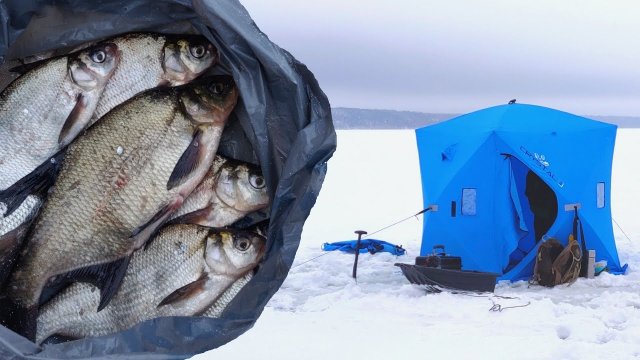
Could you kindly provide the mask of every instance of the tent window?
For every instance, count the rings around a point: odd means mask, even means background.
[[[605,184],[604,182],[600,182],[598,183],[597,184],[597,208],[604,208],[605,206]]]
[[[476,188],[464,188],[462,194],[461,213],[465,216],[476,216]]]

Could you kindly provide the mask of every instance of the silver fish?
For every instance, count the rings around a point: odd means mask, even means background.
[[[172,217],[172,223],[195,224],[211,227],[221,227],[228,226],[250,213],[264,208],[268,205],[269,201],[265,180],[259,167],[251,164],[240,162],[217,155],[213,166],[201,184],[190,194],[181,207]]]
[[[112,111],[69,147],[56,185],[36,222],[25,253],[22,257],[6,289],[7,295],[18,309],[25,309],[22,333],[30,338],[38,306],[46,301],[65,285],[77,281],[89,281],[99,286],[102,295],[100,308],[104,307],[117,290],[124,275],[132,253],[144,245],[203,179],[212,164],[226,120],[236,104],[238,92],[230,76],[217,76],[180,88],[149,91],[138,96]]]
[[[218,50],[202,36],[188,35],[164,35],[149,33],[131,33],[109,40],[117,45],[121,53],[121,62],[105,89],[92,118],[92,124],[115,107],[143,91],[160,86],[176,86],[186,84],[194,79],[218,61]]]
[[[101,95],[108,81],[112,77],[120,59],[117,45],[106,41],[83,51],[47,61],[12,82],[0,95],[0,200],[8,195],[1,193],[32,172],[75,138],[87,125],[95,110]]]
[[[73,140],[88,124],[106,84],[113,74],[120,60],[117,46],[109,42],[98,44],[88,49],[43,62],[10,84],[0,95],[0,286],[10,271],[27,230],[38,211],[48,188],[57,175],[56,153]]]
[[[239,291],[238,286],[230,289],[239,279],[246,279],[261,259],[265,249],[265,239],[257,233],[239,230],[215,230],[195,225],[173,225],[164,228],[147,250],[135,252],[121,288],[110,303],[101,311],[96,311],[100,298],[98,289],[89,284],[77,283],[70,286],[42,307],[38,320],[36,342],[41,342],[54,334],[74,338],[104,335],[124,330],[143,321],[162,316],[197,316],[214,306],[219,313],[230,300],[230,292]]]

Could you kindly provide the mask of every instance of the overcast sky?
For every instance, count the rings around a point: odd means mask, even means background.
[[[632,0],[536,0],[523,1],[511,0],[484,1],[442,0],[324,0],[320,1],[280,0],[241,0],[259,27],[274,42],[291,53],[313,71],[333,106],[457,113],[467,112],[517,99],[521,103],[538,104],[579,114],[640,116],[640,2]]]

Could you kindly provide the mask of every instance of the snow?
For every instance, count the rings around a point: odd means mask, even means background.
[[[530,287],[524,282],[498,284],[495,293],[482,295],[459,293],[426,294],[421,287],[409,284],[394,262],[412,263],[419,250],[422,227],[421,218],[408,220],[371,237],[403,245],[409,253],[399,258],[389,254],[360,255],[357,284],[351,277],[353,256],[338,252],[324,252],[319,249],[322,243],[356,238],[353,230],[362,229],[371,232],[414,214],[423,207],[414,131],[407,130],[338,131],[338,150],[330,161],[326,180],[315,207],[306,223],[294,265],[283,285],[270,301],[253,328],[235,340],[219,348],[192,358],[198,360],[227,358],[248,359],[258,356],[269,359],[478,359],[627,359],[640,356],[640,226],[635,205],[640,203],[640,162],[635,158],[640,149],[640,129],[619,129],[615,152],[611,200],[613,217],[626,234],[613,225],[621,261],[631,266],[626,276],[604,274],[592,280],[580,279],[572,285],[553,288]]]

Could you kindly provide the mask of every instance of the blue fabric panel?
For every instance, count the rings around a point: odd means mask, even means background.
[[[533,229],[532,220],[532,215],[528,208],[528,202],[524,193],[525,178],[527,169],[523,166],[521,162],[511,157],[509,162],[511,171],[510,178],[510,196],[512,201],[515,219],[518,225],[519,233],[518,245],[514,251],[509,254],[509,265],[511,266],[520,262],[529,252],[535,245],[534,232],[528,229]],[[524,201],[527,211],[521,206]]]
[[[362,239],[360,243],[359,253],[368,253],[374,254],[378,252],[388,252],[397,255],[403,255],[407,252],[402,246],[396,245],[385,241],[372,239]],[[357,240],[347,240],[349,241],[344,241],[329,243],[324,243],[321,250],[328,251],[338,250],[351,253],[355,253],[357,246]]]

